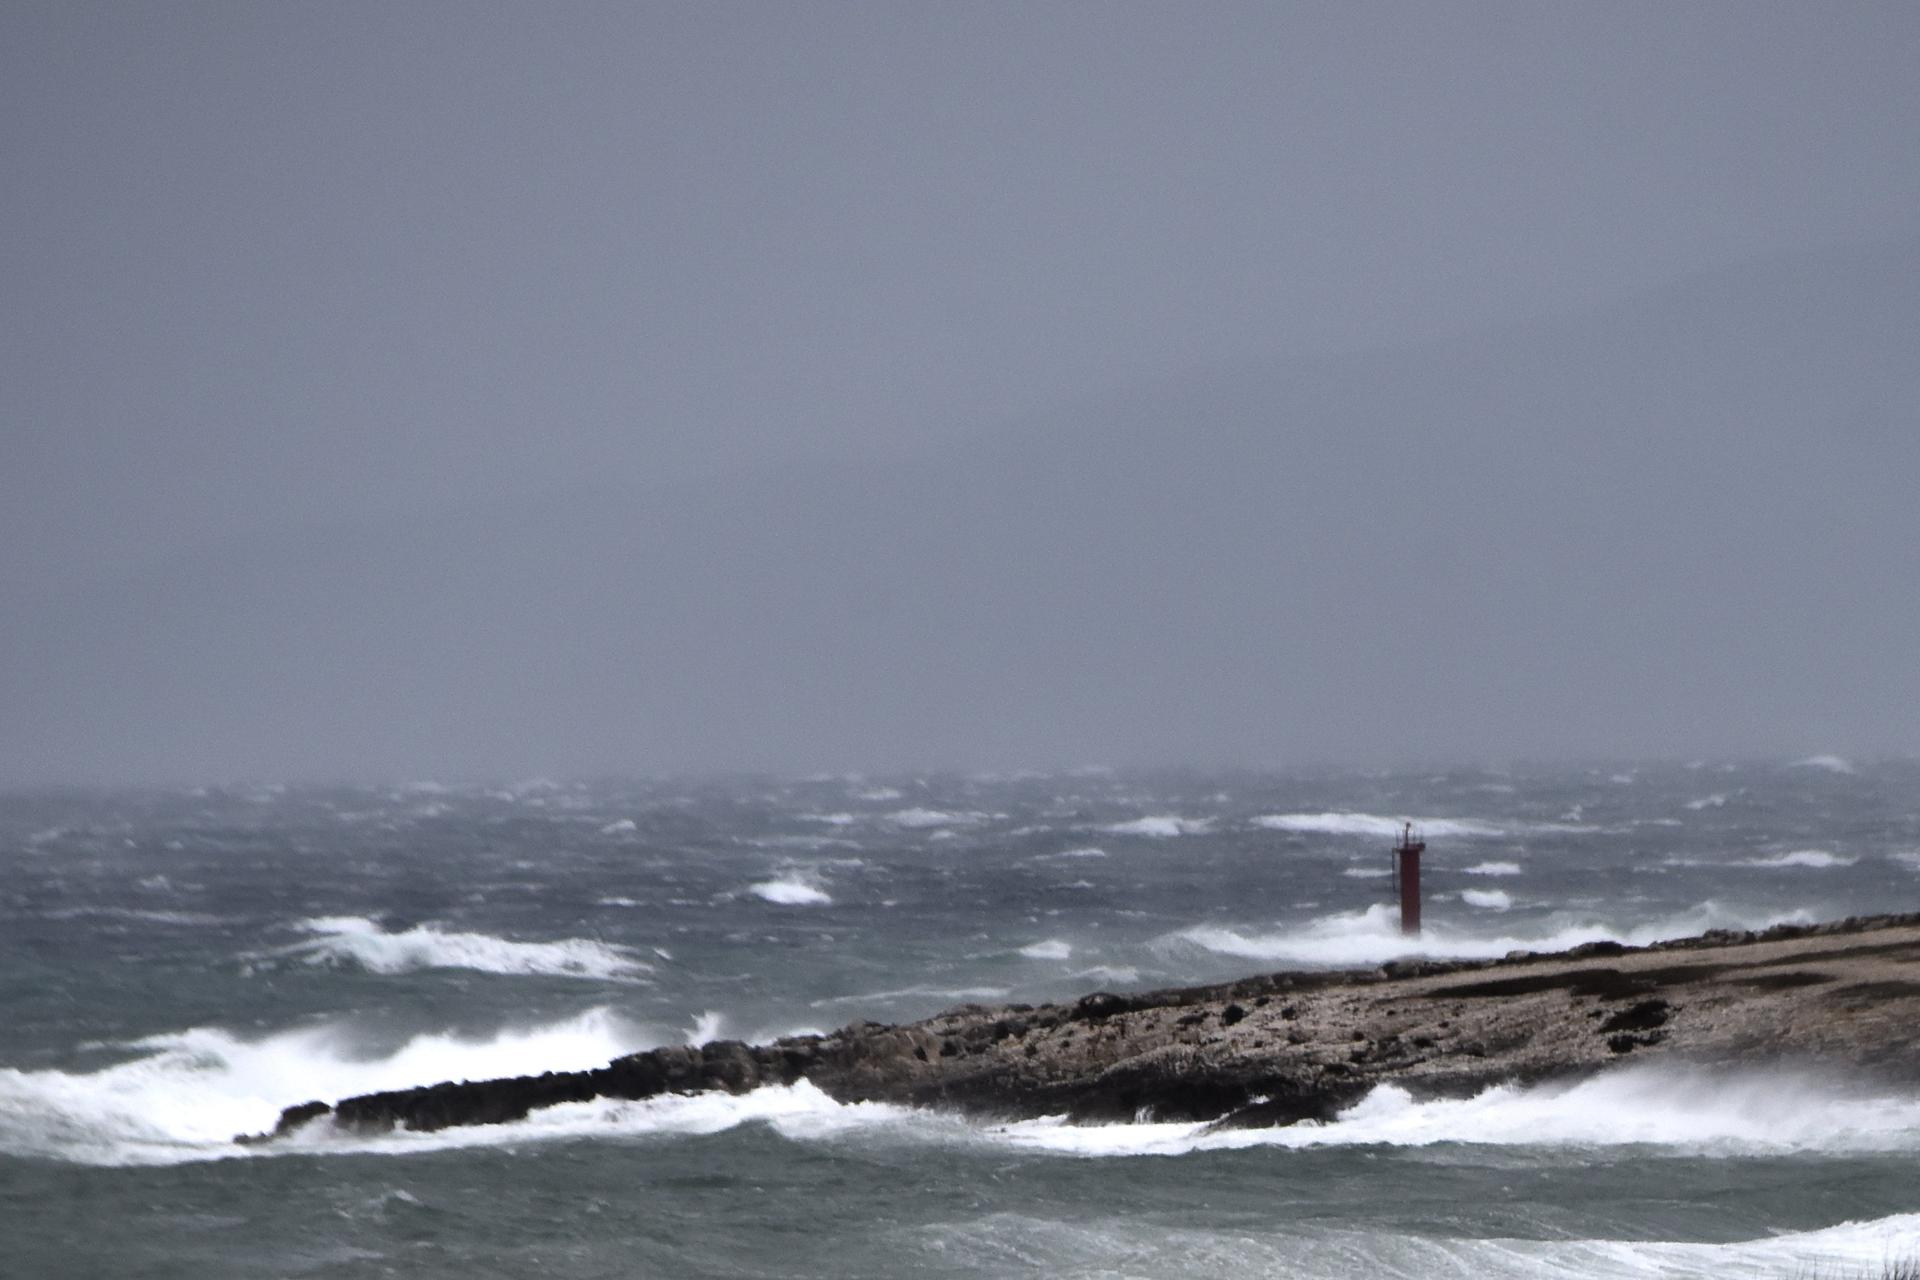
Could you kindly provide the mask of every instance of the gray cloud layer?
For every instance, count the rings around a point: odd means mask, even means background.
[[[0,781],[393,773],[1793,750],[1913,750],[1914,474],[1920,23],[1906,6],[1768,7],[1172,7],[151,8],[13,5],[0,20],[6,347],[2,354]]]

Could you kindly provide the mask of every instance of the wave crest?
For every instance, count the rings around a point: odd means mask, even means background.
[[[1128,821],[1107,825],[1101,829],[1110,834],[1165,838],[1207,833],[1211,825],[1211,819],[1190,819],[1174,815],[1151,815]]]
[[[393,974],[436,969],[462,969],[501,975],[552,976],[609,980],[632,979],[652,970],[626,947],[588,939],[571,938],[550,942],[521,942],[480,933],[447,931],[431,923],[392,933],[366,917],[325,917],[303,920],[295,927],[316,936],[273,954],[300,958],[311,964],[354,965],[377,974]]]
[[[1784,853],[1771,857],[1746,860],[1736,865],[1765,869],[1791,869],[1795,868],[1816,869],[1843,868],[1851,866],[1858,860],[1854,857],[1836,854],[1826,850],[1814,849],[1803,849]]]
[[[1495,837],[1505,834],[1502,828],[1476,820],[1435,818],[1402,818],[1347,811],[1334,812],[1270,814],[1252,818],[1253,825],[1266,829],[1298,833],[1379,837],[1398,837],[1402,832],[1404,823],[1410,820],[1418,832],[1433,837]]]
[[[790,876],[761,882],[749,886],[748,892],[765,901],[777,905],[830,905],[833,900],[829,894],[797,877]]]

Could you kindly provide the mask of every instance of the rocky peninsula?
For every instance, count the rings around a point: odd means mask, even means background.
[[[1403,960],[1368,970],[1278,973],[1222,984],[1130,994],[1095,993],[1063,1005],[965,1005],[909,1024],[856,1023],[826,1035],[790,1037],[759,1046],[729,1041],[635,1052],[594,1070],[445,1083],[288,1107],[273,1131],[235,1140],[269,1142],[322,1119],[356,1134],[507,1122],[559,1103],[709,1091],[738,1092],[806,1080],[840,1102],[875,1100],[1009,1119],[1061,1113],[1083,1122],[1169,1119],[1264,1126],[1330,1118],[1379,1084],[1397,1084],[1420,1096],[1462,1096],[1495,1083],[1578,1077],[1626,1059],[1664,1059],[1711,1065],[1789,1063],[1836,1068],[1898,1084],[1920,1085],[1920,913],[1742,932],[1720,931],[1640,948],[1602,941],[1555,954],[1518,952],[1492,961]]]

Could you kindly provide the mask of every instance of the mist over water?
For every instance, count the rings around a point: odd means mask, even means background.
[[[1872,1263],[1920,1244],[1920,1098],[1790,1062],[1711,1072],[1638,1065],[1574,1085],[1493,1088],[1472,1099],[1426,1101],[1383,1087],[1328,1124],[1231,1133],[1156,1122],[1079,1129],[1051,1119],[1002,1124],[889,1106],[837,1104],[804,1084],[748,1094],[563,1105],[508,1125],[355,1139],[319,1126],[288,1143],[238,1148],[230,1137],[269,1128],[284,1105],[412,1084],[591,1067],[645,1046],[819,1031],[859,1019],[908,1020],[963,1001],[1043,1000],[1201,981],[1284,967],[1369,966],[1403,954],[1474,957],[1906,908],[1920,900],[1920,770],[1908,763],[1828,761],[1410,773],[1121,773],[401,786],[375,789],[264,787],[140,793],[18,793],[1,800],[0,1211],[23,1275],[85,1275],[190,1255],[200,1276],[291,1274],[321,1257],[332,1274],[460,1274],[496,1255],[583,1277],[617,1254],[645,1272],[724,1275],[1107,1274],[1403,1273],[1438,1266],[1493,1275],[1802,1274],[1808,1266]],[[1427,932],[1416,943],[1400,937],[1375,870],[1406,819],[1429,838]],[[546,1227],[469,1208],[476,1201],[549,1204]],[[556,1229],[567,1244],[556,1260],[526,1241]]]

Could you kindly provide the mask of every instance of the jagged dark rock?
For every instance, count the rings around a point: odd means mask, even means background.
[[[273,1130],[265,1133],[250,1135],[238,1135],[234,1141],[244,1145],[262,1143],[287,1136],[311,1121],[329,1113],[332,1109],[329,1104],[316,1100],[288,1107],[284,1109]]]
[[[1007,1118],[1063,1113],[1081,1122],[1123,1121],[1145,1116],[1245,1126],[1328,1119],[1378,1084],[1392,1082],[1423,1095],[1458,1096],[1499,1081],[1527,1082],[1592,1072],[1624,1055],[1724,1064],[1788,1059],[1826,1063],[1920,1085],[1920,913],[1707,935],[1641,947],[1595,942],[1555,955],[1520,953],[1486,962],[1413,960],[1363,971],[1271,974],[1224,984],[1125,995],[1098,991],[1068,1005],[963,1006],[906,1026],[861,1022],[823,1036],[788,1037],[763,1046],[727,1041],[633,1053],[592,1071],[437,1084],[289,1107],[271,1132],[236,1140],[270,1142],[327,1116],[340,1128],[360,1133],[508,1122],[555,1103],[713,1091],[737,1093],[804,1079],[840,1101],[881,1100]]]

